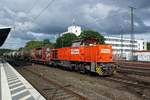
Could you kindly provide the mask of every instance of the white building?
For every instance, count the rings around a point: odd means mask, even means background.
[[[111,44],[113,49],[113,53],[115,57],[116,55],[116,59],[117,57],[121,57],[121,53],[122,53],[122,57],[127,60],[130,60],[131,59],[131,55],[132,49],[132,47],[134,51],[139,51],[146,50],[147,46],[145,41],[144,43],[144,40],[134,40],[134,42],[132,45],[131,40],[132,39],[127,39],[123,38],[121,43],[121,38],[115,37],[111,37],[105,36],[105,40],[106,38],[105,43],[107,44]]]
[[[69,26],[67,31],[60,34],[61,37],[63,34],[69,33],[73,33],[77,35],[78,37],[80,35],[81,31],[81,27],[80,26],[72,25],[73,26]]]

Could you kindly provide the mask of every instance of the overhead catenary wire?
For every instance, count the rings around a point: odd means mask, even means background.
[[[52,4],[55,0],[51,0],[47,5],[48,6],[46,6],[42,9],[38,15],[33,18],[32,22],[35,22],[42,14],[48,7],[49,9],[50,4],[51,6]]]
[[[30,7],[26,12],[26,13],[30,13],[35,7],[38,3],[38,0],[35,0],[32,6],[31,5],[31,9]]]
[[[29,8],[26,12],[26,13],[30,13],[37,4],[38,2],[37,1],[39,0],[35,0],[32,6],[30,7]],[[16,26],[14,25],[16,21],[16,16],[14,20],[13,28],[15,31]]]
[[[33,18],[33,20],[31,20],[32,23],[36,21],[47,8],[56,0],[50,0],[46,6],[42,9],[38,15]],[[37,0],[34,2],[34,6],[32,6],[28,12],[29,14],[37,4],[38,2],[37,1],[39,0]],[[14,25],[13,27],[15,32],[15,30],[16,26]]]
[[[46,6],[41,10],[39,14],[35,17],[34,18],[32,22],[36,21],[47,8],[56,0],[50,0]],[[37,1],[39,0],[35,0],[34,5],[26,12],[29,13],[30,13],[34,8],[37,4]],[[14,21],[14,25],[12,25],[12,28],[15,33],[17,27],[19,29],[17,26],[16,24],[15,26],[16,18]],[[6,42],[5,44],[11,45],[13,44],[17,45],[21,45],[18,43],[14,43]]]

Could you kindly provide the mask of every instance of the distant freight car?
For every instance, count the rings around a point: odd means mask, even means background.
[[[45,52],[45,48],[34,48],[33,51],[33,61],[38,62],[45,63],[45,55],[46,57]]]
[[[31,50],[24,50],[20,51],[21,53],[20,59],[22,60],[29,61],[31,60]]]
[[[34,48],[31,54],[32,58],[32,61],[45,64],[49,62],[50,60],[50,49],[48,48],[43,48],[45,47],[41,48]]]

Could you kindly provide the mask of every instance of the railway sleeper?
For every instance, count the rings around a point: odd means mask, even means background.
[[[71,100],[78,100],[76,99],[78,98],[73,95],[65,95],[61,96],[55,97],[55,99],[62,100],[68,100],[66,99]]]

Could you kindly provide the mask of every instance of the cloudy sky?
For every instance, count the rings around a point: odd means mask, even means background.
[[[13,28],[6,41],[2,48],[14,48],[12,49],[18,48],[22,46],[24,46],[25,42],[29,41],[30,40],[37,40],[48,39],[54,42],[57,37],[58,37],[59,33],[66,31],[67,27],[72,24],[73,19],[75,19],[75,23],[81,26],[83,30],[84,29],[92,29],[110,36],[115,36],[119,37],[121,32],[122,33],[123,33],[125,37],[129,37],[130,29],[130,11],[129,6],[132,6],[136,8],[134,12],[134,16],[135,22],[134,24],[135,28],[135,37],[139,39],[144,39],[150,42],[150,0],[0,0],[0,26],[10,26]]]

